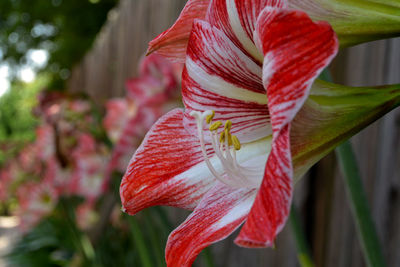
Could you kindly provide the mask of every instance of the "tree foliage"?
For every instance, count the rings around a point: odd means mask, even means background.
[[[0,3],[0,60],[11,66],[14,70],[22,65],[29,64],[27,55],[31,49],[44,49],[48,51],[50,55],[49,62],[46,69],[51,71],[58,78],[66,78],[69,70],[73,65],[81,59],[84,54],[90,47],[96,34],[106,20],[108,11],[115,5],[118,0],[32,0],[28,1],[22,0],[2,0]],[[15,70],[13,74],[15,78]]]
[[[40,91],[49,81],[49,77],[45,75],[40,75],[35,82],[30,84],[14,83],[13,88],[0,98],[0,165],[8,158],[9,158],[27,143],[33,140],[35,136],[35,129],[37,122],[37,118],[32,113],[33,108],[37,105],[37,96]]]

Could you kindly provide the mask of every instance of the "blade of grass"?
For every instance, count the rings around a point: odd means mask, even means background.
[[[308,244],[307,243],[305,235],[301,225],[298,212],[296,207],[293,203],[292,205],[289,220],[295,239],[295,241],[297,249],[297,256],[301,267],[314,267],[314,263],[313,263]]]
[[[156,266],[164,266],[164,244],[165,242],[163,234],[161,233],[162,229],[160,229],[156,222],[156,220],[153,215],[154,209],[151,209],[143,211],[143,213],[145,217],[145,226],[147,231],[146,232],[149,238],[149,239],[153,253],[156,263]]]
[[[348,140],[336,149],[336,153],[343,175],[346,191],[351,204],[352,213],[355,221],[357,232],[368,267],[382,267],[386,266],[381,247],[370,211],[367,199],[359,172],[357,162],[350,142]]]
[[[94,266],[96,257],[94,249],[87,235],[85,234],[81,234],[76,227],[75,220],[74,211],[67,199],[61,199],[60,204],[62,208],[64,213],[64,217],[68,225],[69,225],[71,237],[73,238],[76,248],[78,248],[85,260],[87,265]]]
[[[94,262],[95,258],[95,251],[91,243],[91,242],[86,234],[82,234],[80,241],[82,248],[83,251],[86,258],[90,260],[92,262]]]
[[[151,267],[153,266],[152,262],[150,258],[150,254],[146,246],[142,232],[136,219],[130,216],[128,216],[128,220],[130,225],[131,232],[134,243],[138,251],[141,262],[141,266],[146,267]]]

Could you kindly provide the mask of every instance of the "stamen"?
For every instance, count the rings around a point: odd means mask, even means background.
[[[216,131],[221,125],[222,127],[222,122],[220,121],[216,121],[218,122],[214,122],[209,128],[210,131]]]
[[[232,136],[229,130],[227,129],[225,129],[225,137],[227,140],[229,146],[233,145],[232,144],[232,139],[231,135]]]
[[[219,180],[226,184],[233,184],[229,181],[228,181],[219,175],[212,165],[208,157],[205,147],[203,131],[203,122],[205,117],[212,114],[212,112],[208,111],[203,112],[203,113],[196,111],[191,111],[190,115],[196,118],[197,125],[200,144],[203,156],[205,160],[205,162],[211,173]]]
[[[237,149],[237,151],[241,149],[241,144],[238,138],[236,137],[238,136],[232,135],[232,139],[233,145],[235,149],[236,151]]]
[[[224,130],[226,130],[230,131],[232,126],[232,122],[229,120],[227,121],[226,121],[225,125]]]
[[[222,145],[225,141],[225,131],[223,131],[220,133],[220,137],[219,141]]]
[[[203,156],[206,164],[210,171],[215,177],[215,178],[228,185],[234,187],[247,187],[253,183],[252,178],[254,175],[253,170],[244,168],[237,163],[236,152],[241,149],[241,144],[237,136],[231,134],[232,122],[229,120],[225,122],[224,128],[218,135],[218,129],[224,124],[220,121],[216,121],[209,126],[210,134],[211,144],[216,156],[217,156],[221,163],[225,174],[219,174],[215,169],[208,157],[205,145],[203,124],[205,119],[207,124],[210,124],[215,115],[215,111],[208,111],[202,112],[192,111],[190,115],[196,118],[200,143]]]
[[[206,120],[207,124],[210,124],[211,123],[213,118],[214,118],[215,114],[215,111],[214,110],[210,111],[213,113],[211,114],[206,116]]]

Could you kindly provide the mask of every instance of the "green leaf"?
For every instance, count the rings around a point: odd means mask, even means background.
[[[314,164],[340,144],[364,128],[390,111],[400,105],[400,85],[396,85],[377,87],[349,87],[321,81],[317,80],[313,85],[311,92],[307,100],[291,124],[291,144],[293,159],[295,170],[295,177],[300,177]]]
[[[131,235],[136,248],[138,250],[139,256],[141,260],[141,266],[146,267],[152,267],[153,265],[150,257],[150,253],[145,242],[145,240],[139,225],[136,218],[129,215],[128,220],[130,224],[131,234]]]
[[[382,251],[373,220],[371,215],[366,196],[359,172],[357,163],[353,151],[352,147],[349,141],[347,141],[336,149],[336,154],[342,171],[348,197],[350,201],[352,213],[355,221],[357,232],[368,267],[382,267],[386,266]]]
[[[289,220],[294,235],[297,248],[298,254],[297,256],[301,267],[314,267],[314,266],[307,241],[303,230],[300,221],[298,213],[296,206],[293,203],[292,205]]]
[[[315,20],[328,21],[338,35],[341,46],[348,46],[370,41],[398,36],[400,35],[400,2],[396,0],[307,0],[289,0],[291,7],[305,11]]]

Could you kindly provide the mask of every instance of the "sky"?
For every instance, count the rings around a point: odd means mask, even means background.
[[[36,77],[37,70],[45,66],[48,60],[49,55],[47,51],[42,49],[36,49],[34,50],[30,50],[27,55],[28,63],[24,66],[21,67],[18,71],[18,78],[22,81],[26,83],[33,82]],[[0,97],[6,93],[10,87],[10,80],[9,82],[10,71],[9,66],[5,64],[0,64]]]

